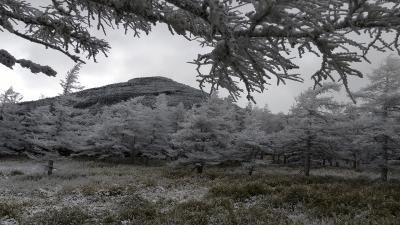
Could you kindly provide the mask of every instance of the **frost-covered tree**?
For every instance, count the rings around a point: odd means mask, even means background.
[[[179,103],[174,109],[172,113],[172,117],[173,123],[172,125],[173,129],[173,133],[177,132],[177,131],[179,128],[179,124],[183,122],[187,111],[188,111],[185,107],[183,103]]]
[[[284,128],[285,120],[286,120],[285,115],[281,113],[275,114],[272,113],[269,109],[267,105],[266,105],[262,108],[254,108],[254,112],[253,113],[255,117],[261,124],[261,128],[266,134],[270,134],[271,133],[276,132]]]
[[[263,153],[272,154],[273,162],[279,162],[280,160],[281,154],[277,154],[276,150],[269,147],[267,149],[265,146],[269,146],[270,140],[267,136],[271,137],[270,134],[277,132],[283,129],[286,124],[286,117],[282,114],[274,114],[269,110],[267,104],[263,108],[251,107],[250,112],[247,106],[246,110],[248,111],[247,116],[247,120],[253,121],[253,123],[256,123],[255,128],[263,132],[258,135],[262,135],[263,137],[260,143],[264,146],[263,149],[261,157],[263,157]],[[242,127],[248,127],[248,129],[251,129],[251,122],[244,122]],[[253,119],[249,117],[254,117]]]
[[[85,87],[80,85],[79,80],[79,74],[82,64],[78,62],[72,69],[68,71],[64,79],[60,81],[60,85],[62,89],[62,93],[55,101],[51,103],[50,108],[50,112],[56,117],[55,124],[55,135],[57,136],[63,129],[63,127],[67,121],[71,116],[74,110],[72,107],[73,104],[79,100],[75,96],[71,95],[74,91],[81,90]]]
[[[380,51],[391,50],[399,51],[400,19],[400,6],[398,1],[360,0],[322,0],[318,1],[298,0],[242,0],[234,1],[198,0],[53,0],[42,7],[19,0],[2,0],[0,6],[0,30],[57,51],[61,52],[76,62],[82,61],[81,57],[84,53],[87,58],[95,59],[98,54],[107,53],[110,47],[106,41],[95,37],[93,27],[106,33],[109,28],[122,27],[125,32],[131,32],[136,36],[150,33],[152,27],[158,23],[167,25],[172,34],[183,35],[186,39],[199,41],[202,46],[211,47],[211,52],[200,54],[193,61],[197,68],[201,88],[205,82],[211,83],[214,89],[220,87],[227,88],[235,98],[242,92],[238,80],[243,81],[249,100],[253,91],[263,91],[270,80],[275,77],[278,84],[287,80],[303,81],[295,71],[299,66],[292,61],[294,53],[298,53],[300,57],[309,53],[319,56],[322,61],[320,69],[311,75],[316,83],[337,75],[347,89],[348,76],[363,76],[358,70],[352,67],[352,63],[367,60],[366,55],[372,48]],[[0,63],[11,68],[17,63],[35,73],[42,72],[53,77],[56,72],[47,66],[42,66],[25,59],[18,59],[2,48],[0,52]],[[363,42],[354,41],[354,35],[366,35]]]
[[[340,85],[329,83],[314,89],[309,89],[301,94],[297,97],[295,106],[291,109],[289,121],[285,128],[279,132],[270,136],[271,146],[280,150],[288,154],[296,156],[302,159],[304,168],[304,175],[309,176],[312,158],[316,158],[318,159],[331,156],[333,147],[335,142],[334,135],[330,132],[332,131],[331,126],[335,120],[335,115],[342,106],[334,100],[333,97],[328,95],[330,92],[340,90]]]
[[[58,156],[73,156],[85,151],[93,146],[95,126],[99,121],[98,115],[93,114],[87,109],[78,109],[73,107],[73,104],[60,104],[57,100],[48,106],[39,106],[25,113],[26,119],[25,123],[28,130],[24,134],[24,138],[32,147],[28,153],[32,156],[35,155],[39,155],[54,158]],[[62,110],[62,125],[60,121],[60,113]]]
[[[85,86],[81,86],[79,82],[79,72],[81,68],[82,64],[82,63],[78,62],[71,70],[70,69],[67,73],[64,79],[60,81],[60,84],[63,90],[62,93],[62,95],[66,95],[70,94],[75,91],[79,91],[85,88],[83,87]]]
[[[8,88],[5,92],[0,94],[0,104],[3,106],[7,106],[7,104],[15,104],[22,100],[23,96],[19,93],[15,91],[14,91],[13,87]]]
[[[235,157],[237,161],[245,162],[250,176],[252,174],[258,161],[255,160],[258,158],[262,158],[267,150],[265,145],[266,141],[266,134],[263,130],[263,121],[255,115],[258,111],[257,107],[256,109],[247,107],[245,117],[243,123],[239,130],[234,133],[234,145],[235,151],[231,153],[236,155]]]
[[[10,88],[0,94],[0,155],[4,155],[20,153],[23,149],[25,145],[24,139],[22,135],[24,130],[22,123],[25,117],[18,112],[18,107],[15,105],[22,99],[22,95],[14,90],[11,86]]]
[[[20,93],[14,91],[13,87],[8,88],[5,92],[0,94],[0,120],[3,120],[4,109],[10,105],[18,103],[23,97]]]
[[[35,108],[27,113],[27,124],[29,131],[25,134],[25,138],[35,149],[35,153],[45,155],[56,153],[66,156],[68,156],[75,153],[85,146],[85,140],[90,137],[88,132],[89,124],[92,125],[94,116],[84,116],[89,115],[88,110],[78,109],[73,107],[74,104],[79,101],[75,96],[71,95],[72,92],[84,88],[79,85],[79,71],[81,66],[80,62],[69,71],[67,73],[65,77],[60,83],[62,90],[62,94],[54,99],[48,106],[40,106]],[[85,135],[80,134],[85,133]]]
[[[175,107],[167,106],[167,99],[165,95],[161,95],[156,98],[155,106],[149,107],[141,104],[142,97],[137,98],[113,105],[105,108],[100,116],[100,121],[96,126],[95,147],[92,152],[83,152],[81,153],[93,156],[97,155],[102,157],[119,156],[125,157],[129,156],[133,158],[142,157],[154,159],[165,159],[171,155],[170,148],[170,138],[175,129],[176,123],[174,116]]]
[[[181,115],[177,116],[178,107],[168,106],[166,95],[159,95],[152,107],[142,105],[143,97],[140,97],[104,107],[96,113],[89,109],[74,108],[74,99],[67,96],[62,96],[61,99],[66,98],[63,105],[58,100],[47,106],[40,106],[30,111],[28,116],[29,132],[26,133],[25,138],[28,142],[34,146],[37,154],[46,154],[51,152],[66,156],[81,157],[108,158],[112,157],[117,158],[132,157],[132,159],[140,158],[155,159],[165,159],[171,156],[170,139],[175,130],[177,121],[181,119]],[[59,112],[62,112],[62,125],[60,126]]]
[[[238,128],[235,113],[236,107],[227,99],[221,99],[214,93],[208,100],[199,107],[191,109],[186,115],[185,119],[180,125],[180,129],[173,135],[172,142],[177,150],[176,154],[178,158],[178,163],[183,164],[199,164],[203,165],[212,164],[218,164],[225,161],[236,160],[242,160],[242,156],[233,145],[234,135]]]
[[[360,170],[361,163],[369,163],[371,157],[370,144],[365,134],[372,128],[370,123],[371,119],[367,112],[365,112],[360,108],[352,104],[348,104],[345,108],[343,112],[338,116],[338,119],[332,127],[335,134],[337,150],[341,149],[340,150],[341,157],[352,164],[352,168],[356,170]]]
[[[32,151],[36,154],[44,155],[48,152],[53,152],[53,150],[58,144],[57,140],[55,136],[56,130],[56,124],[57,118],[51,111],[51,106],[40,106],[32,110],[27,114],[27,118],[28,132],[25,133],[24,136],[27,142],[31,144],[33,147]]]
[[[109,157],[121,156],[123,157],[128,156],[135,157],[141,155],[140,151],[147,141],[152,130],[147,125],[148,120],[149,122],[151,108],[145,106],[139,103],[140,98],[133,99],[104,108],[100,116],[100,122],[96,127],[96,134],[95,144],[96,148],[92,149],[92,152],[82,152],[90,156]]]
[[[389,56],[382,65],[369,76],[370,84],[360,90],[355,96],[361,99],[361,109],[369,114],[369,120],[370,128],[366,134],[366,138],[370,144],[370,147],[376,150],[377,159],[376,160],[381,170],[381,180],[388,180],[388,172],[389,170],[388,161],[400,154],[398,147],[400,143],[400,124],[398,119],[400,114],[400,59],[393,56]]]
[[[176,108],[168,106],[168,102],[167,97],[164,93],[156,97],[156,101],[150,114],[151,118],[148,119],[147,124],[150,128],[151,132],[149,136],[149,142],[146,147],[147,151],[154,157],[158,155],[158,158],[165,158],[165,156],[170,156],[172,153],[170,148],[171,136],[175,129],[176,125],[180,115],[174,114]]]
[[[88,109],[78,109],[71,106],[64,106],[64,114],[66,117],[63,121],[62,129],[60,130],[54,138],[58,142],[54,149],[61,155],[66,156],[70,156],[74,157],[78,155],[82,152],[92,148],[95,144],[95,140],[96,136],[95,129],[96,125],[99,123],[99,119],[100,115],[94,114]]]
[[[245,109],[245,113],[241,123],[240,124],[240,130],[236,132],[235,142],[238,149],[246,149],[252,152],[251,154],[247,153],[247,157],[249,157],[253,159],[259,156],[262,158],[267,149],[265,145],[267,142],[266,135],[274,130],[274,115],[270,112],[266,106],[262,109],[255,107],[249,102]]]

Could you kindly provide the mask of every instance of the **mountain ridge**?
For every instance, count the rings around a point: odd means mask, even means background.
[[[96,106],[100,106],[111,105],[137,97],[143,97],[142,103],[145,105],[152,105],[155,101],[155,97],[161,94],[167,95],[168,105],[175,106],[182,102],[186,108],[192,107],[192,105],[200,103],[206,98],[207,93],[195,88],[189,86],[185,84],[179,83],[169,78],[158,76],[154,76],[150,77],[144,77],[134,78],[124,82],[115,83],[93,88],[86,89],[73,93],[69,96],[75,97],[77,101],[73,102],[73,106],[76,108],[90,108]],[[56,101],[60,96],[42,99],[32,101],[26,101],[18,104],[29,110],[41,106],[49,105]]]

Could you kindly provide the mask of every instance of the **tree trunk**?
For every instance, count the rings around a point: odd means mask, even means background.
[[[198,174],[202,174],[204,166],[202,163],[196,163],[195,166],[196,171]]]
[[[287,163],[287,156],[285,155],[283,155],[283,164],[286,165]]]
[[[304,158],[304,172],[305,176],[309,176],[310,174],[311,157],[311,156],[309,152],[306,152]]]
[[[250,166],[248,171],[248,175],[251,176],[252,176],[253,172],[254,172],[255,168],[254,166]]]
[[[382,161],[380,166],[381,168],[381,177],[380,177],[382,181],[387,181],[388,179],[388,150],[389,146],[388,145],[389,137],[388,137],[385,132],[382,137],[383,137],[382,148]],[[387,107],[385,105],[383,108],[384,111],[383,115],[383,119],[385,126],[387,123],[387,119],[389,115],[389,111]],[[386,76],[386,85],[388,85],[388,79]],[[384,92],[387,93],[387,91]]]
[[[322,164],[324,167],[326,164],[326,159],[323,159]]]
[[[381,180],[383,181],[387,181],[388,179],[388,167],[382,166],[381,169]]]
[[[354,170],[357,170],[358,168],[358,161],[357,156],[355,153],[353,156],[353,166],[352,166]]]
[[[155,134],[156,132],[154,128],[152,131],[152,136],[150,140],[150,144],[154,144],[153,143],[155,139]]]
[[[381,168],[381,177],[380,177],[382,181],[387,181],[388,179],[388,144],[388,137],[385,135],[384,137],[382,149],[382,161],[380,166]]]
[[[304,175],[308,177],[310,173],[311,159],[311,152],[310,154],[311,148],[311,136],[308,130],[308,136],[306,145],[306,149],[304,157]]]
[[[49,176],[52,175],[54,166],[54,164],[53,160],[49,160],[48,163],[47,169],[47,173]]]
[[[3,119],[4,108],[4,104],[2,104],[2,106],[0,110],[0,121],[4,120]]]

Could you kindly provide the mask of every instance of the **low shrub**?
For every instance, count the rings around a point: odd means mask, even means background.
[[[234,222],[230,223],[230,225],[242,225],[247,224],[268,225],[288,225],[294,223],[288,218],[287,213],[285,213],[275,209],[272,209],[256,206],[248,208],[239,208],[234,214],[235,218]]]
[[[29,221],[25,224],[32,225],[83,225],[88,223],[90,218],[91,218],[85,210],[81,208],[77,207],[65,207],[58,209],[51,209],[41,213],[39,213],[28,219]]]
[[[11,202],[0,202],[0,218],[6,217],[11,218],[18,219],[22,213],[23,207],[21,204],[19,204]]]
[[[272,192],[270,187],[266,185],[256,182],[252,182],[254,183],[240,184],[224,184],[213,187],[209,190],[209,196],[214,197],[231,197],[235,199],[245,199],[253,196],[270,194]]]
[[[19,176],[18,179],[22,181],[38,181],[46,177],[47,177],[47,175],[41,174],[29,174],[27,175]]]
[[[154,220],[158,215],[159,213],[157,209],[156,205],[148,201],[137,195],[132,195],[128,197],[121,203],[123,204],[122,208],[118,213],[117,218],[120,220],[124,220],[133,221],[139,223],[141,222]]]
[[[89,183],[91,184],[87,184],[80,186],[80,192],[81,192],[83,196],[92,196],[96,195],[97,191],[98,193],[99,188],[99,184],[95,183]]]
[[[24,172],[23,172],[19,170],[13,170],[11,171],[10,171],[9,175],[11,176],[15,176],[24,175]]]
[[[168,224],[187,225],[205,225],[209,224],[210,214],[213,209],[212,205],[202,201],[197,201],[193,200],[179,204],[171,210],[164,215],[164,218]]]
[[[163,172],[163,176],[166,178],[171,179],[181,179],[185,177],[189,177],[193,175],[192,174],[189,168],[185,168],[173,169],[168,168]]]

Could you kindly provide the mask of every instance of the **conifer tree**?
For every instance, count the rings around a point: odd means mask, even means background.
[[[241,156],[235,149],[233,145],[234,133],[237,129],[235,118],[235,106],[227,99],[219,99],[215,92],[208,100],[199,107],[191,109],[186,115],[185,119],[181,124],[181,128],[173,136],[172,142],[177,149],[178,163],[183,164],[199,164],[201,165],[218,164],[225,161],[234,160],[238,160],[237,156]]]
[[[376,153],[377,159],[376,159],[381,171],[381,179],[385,182],[388,178],[388,174],[389,168],[388,161],[394,157],[399,156],[398,146],[400,143],[400,125],[398,120],[400,113],[400,59],[390,55],[379,68],[378,68],[369,76],[370,84],[360,90],[360,91],[354,95],[361,100],[361,109],[369,114],[369,124],[371,128],[367,130],[366,137],[369,143],[377,149],[379,149]]]
[[[79,91],[85,88],[83,87],[85,86],[81,86],[79,82],[79,74],[82,64],[83,63],[77,63],[72,69],[68,71],[64,79],[60,81],[60,84],[63,90],[62,93],[64,96],[72,93],[75,91]]]
[[[262,145],[266,142],[265,140],[266,134],[263,130],[263,120],[256,114],[260,114],[259,109],[250,105],[246,106],[246,111],[244,121],[240,131],[235,132],[235,147],[241,153],[241,157],[243,161],[253,161],[258,156],[263,156],[266,147]]]
[[[24,116],[19,113],[16,104],[23,98],[21,94],[17,92],[11,87],[0,94],[0,155],[18,154],[23,151],[26,144],[23,137],[24,128],[23,124]]]
[[[269,137],[272,146],[286,152],[287,154],[300,156],[304,169],[304,174],[309,177],[312,159],[313,158],[317,158],[326,157],[332,154],[332,144],[334,144],[334,140],[332,140],[331,125],[335,122],[333,112],[336,112],[342,106],[334,100],[332,96],[326,96],[332,91],[338,91],[340,88],[338,84],[329,83],[315,89],[309,89],[296,98],[296,105],[291,109],[289,122],[283,130]]]

